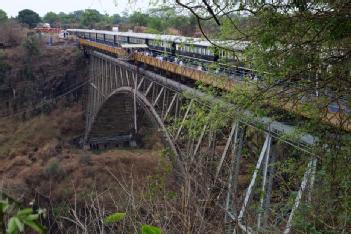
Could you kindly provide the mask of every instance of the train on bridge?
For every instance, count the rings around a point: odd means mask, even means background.
[[[152,53],[148,54],[158,58],[162,57],[166,61],[175,63],[207,72],[216,61],[216,66],[212,66],[214,74],[224,74],[230,77],[245,77],[249,76],[255,78],[254,74],[251,70],[244,67],[236,66],[228,66],[228,61],[232,64],[240,65],[239,61],[242,59],[242,53],[249,44],[249,41],[213,41],[211,44],[209,41],[199,38],[195,38],[171,35],[161,35],[145,33],[123,32],[77,29],[68,29],[68,31],[82,39],[107,45],[116,48],[123,48],[127,51],[132,51],[146,49]],[[123,52],[119,51],[119,54],[123,56]]]
[[[248,46],[249,42],[245,41],[213,41],[218,47],[208,41],[200,38],[195,38],[171,35],[161,35],[144,33],[124,32],[105,31],[97,30],[73,29],[68,29],[68,31],[81,38],[115,46],[123,47],[127,45],[133,45],[135,46],[130,48],[144,48],[146,47],[153,51],[157,52],[168,53],[171,57],[176,55],[181,56],[190,57],[199,61],[235,60],[236,57],[240,56],[240,53]],[[223,48],[218,48],[219,45]]]
[[[210,42],[204,39],[170,35],[161,35],[144,33],[122,32],[81,29],[68,29],[67,31],[80,39],[80,45],[83,47],[92,48],[125,60],[130,60],[156,68],[197,81],[222,89],[229,90],[237,83],[244,79],[248,79],[254,82],[262,78],[253,70],[240,66],[227,66],[228,62],[239,65],[239,62],[242,57],[242,53],[249,44],[249,41],[218,41]],[[340,123],[344,123],[342,128],[347,131],[351,131],[351,123],[347,120],[350,113],[350,109],[342,99],[337,106],[333,103],[329,105],[324,118],[324,122],[336,126],[340,126]],[[310,117],[300,110],[300,106],[295,103],[287,103],[279,106],[288,111],[294,112],[306,117]]]

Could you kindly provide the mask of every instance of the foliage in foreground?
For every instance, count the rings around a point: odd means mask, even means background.
[[[114,213],[104,218],[104,223],[109,224],[117,223],[118,222],[124,219],[126,215],[126,213]],[[154,226],[148,225],[143,224],[141,227],[141,234],[160,234],[162,233],[160,228]]]
[[[243,109],[249,109],[259,116],[271,115],[273,119],[288,121],[297,126],[298,131],[312,133],[318,140],[317,145],[311,150],[318,160],[315,188],[312,201],[308,206],[301,210],[295,221],[296,231],[307,232],[318,232],[343,233],[350,229],[351,223],[350,217],[351,189],[351,170],[349,166],[351,143],[350,133],[343,130],[351,119],[350,110],[351,66],[350,35],[351,29],[349,9],[351,3],[347,1],[316,1],[312,2],[300,1],[228,1],[177,1],[178,7],[188,10],[196,17],[200,29],[205,29],[208,23],[215,23],[221,33],[221,37],[227,40],[241,40],[250,41],[248,48],[241,54],[236,52],[237,57],[242,64],[255,70],[262,79],[251,85],[254,89],[246,90],[235,90],[226,96],[227,100],[237,104]],[[331,106],[336,107],[339,113],[334,116],[340,120],[336,126],[330,127],[324,123]],[[308,121],[300,116],[288,114],[282,110],[286,104],[296,108],[298,113],[309,117]],[[217,46],[233,52],[232,48],[221,45]],[[267,104],[274,105],[276,109],[267,109]],[[216,45],[217,41],[211,41]]]
[[[39,209],[35,211],[31,208],[22,208],[20,204],[10,197],[1,192],[0,191],[1,197],[5,197],[5,199],[0,200],[0,225],[1,223],[0,229],[2,233],[13,234],[22,233],[29,229],[30,229],[38,233],[45,233],[46,230],[44,226],[41,225],[40,221],[41,217],[45,217],[45,210]]]

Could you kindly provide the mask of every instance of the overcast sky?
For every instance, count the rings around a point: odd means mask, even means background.
[[[47,12],[52,11],[57,13],[62,12],[68,13],[76,10],[87,9],[96,9],[102,13],[106,13],[111,15],[117,13],[121,14],[123,11],[127,11],[132,12],[136,10],[140,10],[145,11],[149,4],[150,0],[0,0],[0,9],[3,9],[8,15],[13,17],[17,16],[18,12],[24,9],[29,9],[33,10],[41,15],[39,16],[44,16]]]

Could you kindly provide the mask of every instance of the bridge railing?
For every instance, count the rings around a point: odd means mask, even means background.
[[[82,39],[80,39],[82,45],[88,46],[93,49],[94,48],[125,59],[130,59],[170,72],[185,77],[189,78],[195,81],[200,81],[204,83],[221,89],[230,91],[235,86],[241,83],[222,75],[213,74],[200,70],[198,70],[166,61],[162,61],[154,57],[145,55],[141,53],[134,53],[128,54],[124,49]],[[347,131],[351,131],[351,125],[350,116],[342,112],[333,113],[328,111],[328,107],[324,107],[324,111],[320,111],[319,116],[322,122],[340,128]],[[309,118],[314,116],[304,108],[304,104],[299,101],[293,101],[289,99],[280,99],[275,102],[271,102],[267,101],[267,104],[272,106],[272,107],[281,109]]]

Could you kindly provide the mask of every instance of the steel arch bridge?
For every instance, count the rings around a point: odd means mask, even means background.
[[[211,179],[216,183],[220,183],[224,191],[217,198],[219,205],[223,208],[225,223],[225,233],[232,233],[239,229],[247,233],[255,233],[263,231],[268,231],[290,233],[293,225],[293,218],[302,202],[311,200],[311,190],[313,186],[317,161],[316,157],[305,152],[305,148],[314,144],[314,138],[309,135],[303,135],[295,145],[291,146],[288,142],[282,143],[277,140],[281,134],[289,133],[293,131],[292,127],[263,118],[256,121],[265,126],[264,130],[254,128],[255,123],[246,123],[234,118],[222,132],[212,132],[208,123],[203,124],[201,133],[196,140],[189,141],[184,124],[187,119],[191,118],[194,110],[193,106],[204,94],[192,88],[162,76],[102,53],[89,50],[90,64],[89,87],[86,114],[86,123],[84,141],[86,145],[92,147],[99,144],[99,139],[106,140],[125,140],[133,143],[133,134],[137,133],[143,118],[147,117],[162,135],[164,140],[173,152],[177,164],[181,165],[193,160],[198,155],[211,151],[210,157],[211,165],[208,169],[213,171]],[[303,173],[295,176],[295,195],[292,203],[286,202],[284,215],[279,214],[277,210],[282,209],[272,198],[280,179],[276,178],[280,170],[277,166],[293,155],[305,155],[308,160],[302,160]],[[248,135],[252,134],[257,131],[258,140],[256,154],[249,158],[243,158],[243,151],[246,147]],[[239,179],[244,175],[250,178],[244,183]],[[282,145],[286,152],[279,152],[277,144]],[[209,102],[218,103],[219,99],[213,98]],[[230,104],[226,104],[228,108],[236,109]],[[183,92],[191,94],[184,97]],[[252,167],[252,171],[248,171],[248,167]]]

